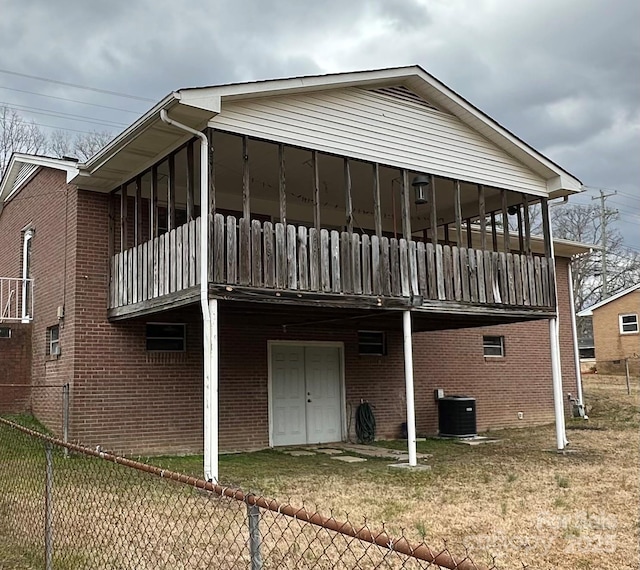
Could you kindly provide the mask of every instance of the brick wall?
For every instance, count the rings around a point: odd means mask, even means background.
[[[636,290],[604,305],[593,312],[593,323],[595,350],[598,373],[605,373],[624,374],[624,362],[616,362],[629,358],[630,372],[637,373],[639,368],[640,344],[640,334],[620,334],[619,315],[626,314],[633,314],[640,315],[640,290]]]
[[[33,228],[31,271],[34,281],[34,301],[31,342],[30,377],[34,385],[52,387],[33,390],[32,401],[33,411],[46,426],[57,431],[61,430],[62,408],[61,389],[54,388],[70,380],[73,363],[73,278],[74,270],[76,193],[74,187],[66,184],[66,172],[42,167],[16,196],[5,205],[0,218],[0,276],[22,277],[22,251],[23,231],[26,226]],[[47,355],[47,327],[60,325],[60,342],[62,353],[58,358]],[[64,305],[68,316],[62,321],[58,321],[57,308]]]
[[[18,413],[30,410],[31,389],[27,386],[31,383],[31,324],[13,323],[0,323],[0,327],[8,327],[10,331],[10,338],[0,338],[0,413]],[[7,384],[17,384],[23,386],[7,386]]]

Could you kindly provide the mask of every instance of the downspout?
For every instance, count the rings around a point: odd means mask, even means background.
[[[203,322],[203,337],[204,399],[204,471],[206,480],[218,482],[218,384],[217,379],[218,357],[217,328],[217,300],[209,300],[208,291],[208,250],[209,198],[208,194],[209,182],[208,170],[207,166],[209,162],[208,154],[209,150],[208,140],[205,134],[170,118],[165,109],[160,109],[160,117],[163,122],[198,137],[201,143],[200,180],[201,223],[200,228],[200,300]]]
[[[568,266],[568,278],[570,309],[570,314],[572,329],[574,356],[574,360],[576,372],[576,383],[578,400],[578,404],[584,409],[583,392],[581,372],[577,331],[573,283],[572,272],[572,264],[570,259]]]
[[[552,375],[556,436],[556,445],[558,451],[563,451],[568,443],[566,438],[563,394],[562,377],[560,357],[559,329],[558,316],[559,309],[557,285],[557,275],[555,275],[554,284],[554,290],[556,314],[553,318],[549,319],[550,349],[551,355]],[[550,215],[548,220],[549,232],[551,262],[555,271],[555,252]]]

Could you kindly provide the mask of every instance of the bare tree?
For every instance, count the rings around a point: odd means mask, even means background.
[[[3,175],[11,156],[14,152],[37,153],[46,151],[47,147],[47,137],[38,127],[35,123],[26,121],[24,118],[12,109],[6,106],[0,106],[0,177]]]
[[[72,156],[86,162],[90,158],[110,141],[114,135],[109,131],[92,131],[88,133],[79,133],[72,137],[67,131],[57,130],[51,133],[48,146],[51,153],[57,157]]]

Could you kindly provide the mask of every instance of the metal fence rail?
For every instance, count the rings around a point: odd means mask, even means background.
[[[443,568],[465,570],[490,569],[464,556],[458,557],[447,548],[431,548],[424,543],[414,544],[402,536],[392,537],[384,530],[379,531],[300,508],[115,455],[61,441],[0,418],[0,567],[14,568],[181,568],[185,569],[226,568],[271,569],[332,568]]]

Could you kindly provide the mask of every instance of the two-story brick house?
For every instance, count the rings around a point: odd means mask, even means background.
[[[179,90],[166,97],[86,163],[15,154],[0,185],[0,273],[6,280],[4,324],[29,331],[31,345],[30,380],[36,384],[71,382],[71,438],[114,449],[147,453],[205,451],[205,472],[217,478],[217,451],[336,441],[353,435],[353,410],[363,399],[373,403],[380,437],[397,437],[405,423],[410,451],[415,451],[415,434],[437,432],[435,389],[477,397],[478,430],[557,421],[557,447],[564,448],[563,393],[576,390],[567,269],[571,255],[585,251],[581,245],[551,240],[547,202],[579,191],[581,183],[420,68],[412,67]],[[532,239],[529,212],[535,204],[542,209],[544,236]]]

